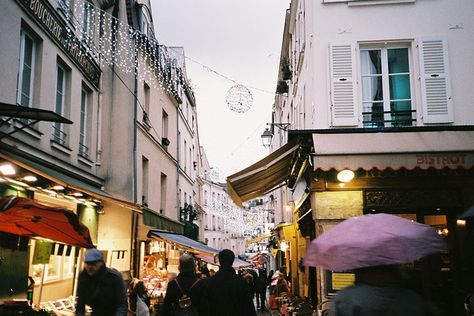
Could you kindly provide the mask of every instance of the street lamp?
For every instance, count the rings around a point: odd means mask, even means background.
[[[265,148],[269,148],[271,144],[273,136],[273,127],[271,131],[269,128],[266,128],[262,135],[261,134],[262,142],[262,143]],[[266,123],[272,127],[275,126],[282,130],[286,131],[291,124],[289,123]]]

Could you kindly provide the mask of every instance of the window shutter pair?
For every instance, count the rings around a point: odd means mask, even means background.
[[[454,119],[449,78],[448,64],[447,43],[445,40],[433,39],[420,40],[419,48],[422,104],[424,123],[451,123]],[[331,110],[332,126],[358,126],[359,120],[359,116],[357,90],[354,84],[357,81],[355,67],[355,48],[354,44],[332,44],[329,48],[329,58],[331,82]]]

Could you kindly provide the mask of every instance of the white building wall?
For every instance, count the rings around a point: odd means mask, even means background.
[[[402,41],[411,43],[412,52],[414,106],[418,117],[417,125],[422,125],[421,87],[419,79],[419,40],[429,37],[446,39],[448,44],[449,64],[454,110],[454,125],[473,124],[474,114],[469,105],[474,98],[474,92],[470,87],[469,78],[474,68],[474,62],[470,56],[470,52],[474,51],[474,18],[472,20],[473,2],[468,0],[454,1],[442,0],[444,1],[416,1],[412,3],[403,3],[388,5],[372,5],[366,0],[367,5],[349,6],[347,2],[331,3],[300,1],[305,3],[307,33],[305,37],[305,61],[298,85],[298,94],[302,85],[307,86],[306,110],[309,114],[314,109],[315,119],[311,128],[321,129],[330,127],[329,96],[328,47],[330,43],[346,43]],[[354,60],[358,63],[359,57],[357,52]],[[359,81],[355,88],[360,92]]]

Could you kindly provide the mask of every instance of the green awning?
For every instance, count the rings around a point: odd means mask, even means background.
[[[171,232],[178,234],[184,234],[184,224],[177,221],[173,220],[146,207],[142,207],[143,217],[143,224],[150,227]]]

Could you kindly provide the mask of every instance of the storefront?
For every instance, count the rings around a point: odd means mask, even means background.
[[[149,211],[145,209],[143,214],[148,227],[154,220],[154,226],[162,228],[149,229],[146,240],[140,241],[139,270],[139,274],[138,278],[143,281],[152,298],[154,304],[162,302],[166,293],[167,283],[179,274],[179,256],[185,252],[189,252],[195,254],[204,254],[212,256],[218,251],[194,240],[188,238],[179,233],[182,228],[182,224],[167,218],[161,215],[160,217],[153,216],[158,214],[147,214]],[[178,230],[178,233],[161,230],[166,227],[170,229]],[[152,221],[150,216],[154,218]]]
[[[130,269],[131,221],[133,204],[116,199],[106,192],[73,175],[66,170],[62,172],[57,167],[43,163],[38,159],[24,156],[3,149],[0,155],[0,166],[10,169],[0,175],[0,196],[13,195],[29,198],[44,205],[63,208],[72,211],[89,230],[94,245],[104,253],[107,265],[117,269],[124,274],[124,278],[128,277]],[[74,296],[77,276],[82,267],[81,248],[53,241],[48,244],[49,254],[47,258],[48,262],[38,261],[35,255],[40,247],[37,240],[32,239],[23,247],[19,247],[18,252],[9,261],[9,267],[16,267],[8,273],[13,280],[22,279],[21,286],[14,290],[15,297],[26,298],[26,288],[29,275],[35,281],[33,301],[36,305],[52,302]],[[11,299],[9,289],[4,288],[0,296]],[[23,239],[19,239],[23,246]],[[40,292],[40,283],[42,287]]]
[[[314,141],[313,168],[307,178],[310,179],[312,217],[316,224],[316,235],[323,233],[343,220],[350,217],[383,212],[392,214],[423,223],[430,226],[446,239],[450,251],[437,256],[431,256],[404,267],[411,287],[448,314],[457,315],[462,313],[463,300],[466,294],[474,290],[472,279],[474,258],[471,250],[474,242],[471,219],[458,219],[459,215],[474,204],[474,136],[471,131],[430,131],[416,132],[407,130],[394,133],[316,133],[312,135]],[[340,290],[354,281],[354,275],[345,273],[339,273],[318,269],[318,302],[322,303]],[[396,152],[387,151],[395,145]],[[388,143],[393,144],[390,148],[383,145]]]
[[[354,281],[353,275],[336,273],[319,269],[301,267],[298,263],[305,255],[305,249],[310,240],[347,218],[372,213],[383,212],[395,214],[430,225],[441,235],[445,237],[451,250],[437,258],[427,258],[406,268],[412,279],[412,287],[422,293],[425,298],[436,303],[449,314],[462,314],[462,302],[466,294],[474,291],[474,257],[471,250],[474,245],[474,229],[471,217],[460,219],[459,215],[474,204],[474,131],[472,127],[454,126],[444,127],[411,127],[379,130],[361,129],[289,131],[289,142],[257,163],[229,177],[228,182],[233,199],[240,202],[272,191],[284,183],[292,191],[295,208],[293,216],[294,235],[288,238],[283,231],[279,234],[280,242],[289,240],[288,250],[284,252],[285,261],[290,267],[293,290],[299,291],[300,295],[309,296],[319,305]],[[309,198],[301,200],[303,187]],[[299,270],[298,278],[292,274]]]

